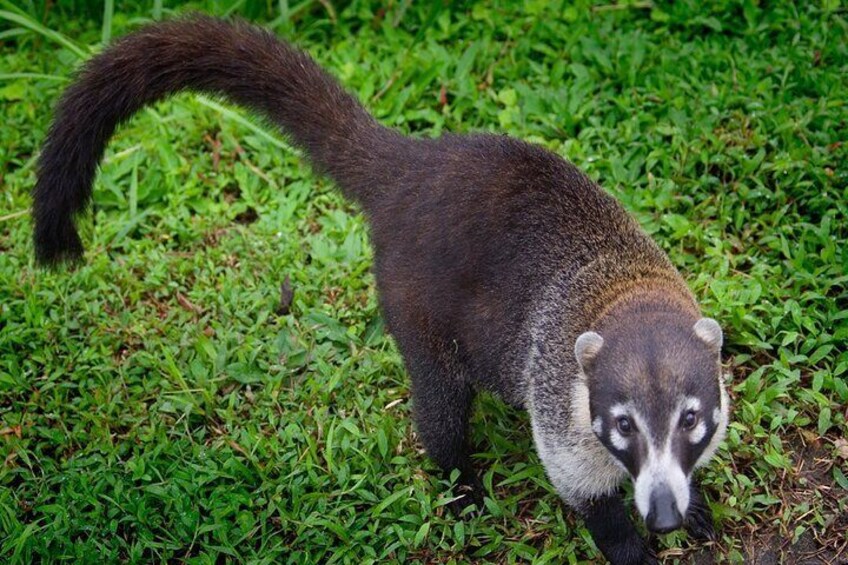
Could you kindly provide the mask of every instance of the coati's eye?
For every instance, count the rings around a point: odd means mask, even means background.
[[[616,425],[619,432],[623,435],[627,435],[631,434],[633,430],[633,426],[630,420],[627,416],[619,416],[616,421]]]
[[[681,421],[683,428],[687,430],[691,430],[697,425],[698,421],[698,415],[694,411],[690,410],[683,414]]]

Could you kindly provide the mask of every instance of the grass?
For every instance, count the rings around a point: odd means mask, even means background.
[[[0,2],[0,185],[0,560],[12,563],[72,561],[310,563],[551,563],[599,559],[583,525],[559,503],[533,451],[527,418],[484,396],[472,427],[489,496],[483,517],[461,522],[444,511],[450,496],[417,443],[410,420],[409,388],[400,357],[382,327],[369,268],[372,260],[365,222],[324,180],[314,177],[277,133],[233,108],[186,95],[141,113],[115,136],[96,186],[94,220],[86,224],[87,259],[78,269],[50,273],[33,267],[28,210],[36,155],[50,120],[50,108],[82,58],[145,21],[194,9],[251,18],[307,49],[387,124],[420,136],[488,129],[535,141],[572,160],[616,195],[668,252],[710,314],[723,324],[734,415],[728,438],[713,463],[700,474],[723,536],[713,548],[693,546],[679,533],[657,542],[669,561],[802,561],[836,562],[848,558],[848,350],[848,19],[840,0],[793,4],[747,1],[554,5],[544,1],[457,4],[365,1],[239,2],[220,0],[85,3]],[[294,292],[289,314],[280,307],[281,284],[287,277]]]

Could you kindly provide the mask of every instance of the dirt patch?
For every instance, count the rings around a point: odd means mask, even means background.
[[[254,223],[258,220],[259,216],[257,211],[252,207],[248,206],[245,210],[237,214],[234,219],[235,222],[244,225],[248,225]]]
[[[793,463],[793,468],[779,479],[774,494],[782,500],[772,514],[752,525],[741,536],[746,562],[755,565],[775,565],[785,563],[811,565],[815,564],[848,565],[848,513],[845,509],[848,504],[848,493],[833,482],[832,467],[842,462],[832,456],[832,447],[838,438],[821,438],[807,430],[800,430],[797,434],[789,438],[786,446]],[[796,524],[810,526],[793,542],[794,532],[779,525],[779,516],[806,506],[810,509],[795,519]]]

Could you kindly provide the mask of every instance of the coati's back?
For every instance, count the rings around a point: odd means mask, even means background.
[[[81,258],[83,249],[73,221],[90,203],[95,171],[114,129],[145,106],[185,90],[222,96],[265,117],[302,149],[317,171],[334,179],[346,196],[360,203],[370,219],[383,300],[402,302],[418,324],[395,325],[401,332],[438,318],[441,332],[468,336],[467,347],[480,356],[480,374],[492,374],[503,363],[504,348],[487,351],[491,336],[513,327],[525,317],[530,299],[555,269],[576,268],[595,260],[601,248],[613,255],[639,257],[638,265],[655,264],[677,276],[671,265],[620,206],[570,163],[539,147],[499,135],[445,136],[436,140],[411,139],[379,125],[362,106],[308,56],[258,27],[199,16],[151,25],[116,42],[84,65],[76,81],[64,92],[38,163],[38,179],[34,192],[35,243],[37,260],[46,264]],[[410,297],[416,297],[427,313],[419,311]]]

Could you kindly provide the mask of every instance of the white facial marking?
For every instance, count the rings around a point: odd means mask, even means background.
[[[700,443],[703,439],[706,434],[706,424],[701,420],[689,434],[689,442],[694,445]]]
[[[622,435],[617,429],[612,429],[610,432],[610,440],[614,447],[619,450],[624,451],[628,449],[629,445],[629,440]]]
[[[617,404],[611,407],[610,412],[613,418],[617,418],[626,415],[629,410],[629,405],[623,404]]]
[[[650,500],[652,492],[655,488],[663,484],[667,485],[673,494],[679,512],[685,516],[690,500],[688,477],[672,453],[672,439],[679,420],[680,409],[687,400],[699,400],[694,398],[690,397],[680,403],[677,410],[673,411],[664,441],[659,445],[659,439],[651,434],[644,419],[637,413],[633,414],[638,426],[647,439],[648,455],[642,465],[634,482],[634,497],[637,508],[645,520],[650,510]]]
[[[698,412],[701,408],[701,402],[699,398],[690,396],[686,396],[683,401],[683,410],[686,411],[690,410]]]
[[[669,449],[665,449],[658,453],[651,447],[651,453],[646,463],[642,468],[634,483],[634,492],[636,505],[643,519],[647,518],[650,507],[650,499],[652,491],[657,487],[665,483],[673,493],[678,510],[684,516],[689,506],[689,485],[688,478],[672,455]]]
[[[713,411],[712,418],[714,424],[718,424],[720,422],[722,413],[720,407],[716,407]]]
[[[597,416],[592,423],[592,429],[596,435],[600,436],[603,432],[603,419],[601,416]]]

